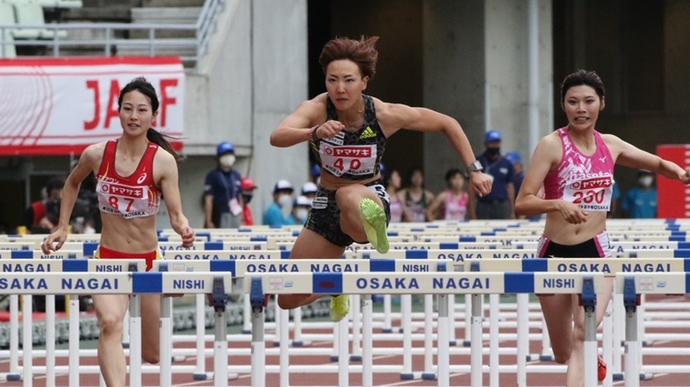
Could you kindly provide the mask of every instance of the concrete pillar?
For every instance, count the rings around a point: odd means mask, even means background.
[[[288,179],[295,187],[297,192],[308,176],[308,163],[307,142],[288,148],[274,148],[269,143],[269,138],[273,129],[303,101],[308,98],[307,33],[307,0],[253,0],[251,12],[251,35],[252,89],[251,100],[253,113],[251,126],[246,129],[252,131],[253,152],[250,162],[250,173],[259,188],[251,205],[253,210],[255,223],[261,224],[261,213],[272,201],[272,187],[278,179]]]

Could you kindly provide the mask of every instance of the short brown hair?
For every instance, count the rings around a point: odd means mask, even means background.
[[[343,37],[334,39],[328,42],[324,47],[319,58],[319,62],[325,75],[327,67],[332,61],[345,59],[350,60],[357,64],[360,70],[362,77],[368,77],[372,80],[374,75],[378,57],[378,53],[374,46],[379,38],[378,36],[366,38],[362,36],[359,41]]]

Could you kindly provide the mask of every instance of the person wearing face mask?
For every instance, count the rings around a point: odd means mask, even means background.
[[[293,210],[292,214],[296,223],[303,225],[305,224],[310,210],[312,205],[312,200],[307,197],[303,195],[299,195],[293,204]]]
[[[307,182],[305,183],[304,183],[301,189],[301,195],[306,197],[309,201],[310,207],[312,201],[316,195],[318,191],[318,185],[312,182]]]
[[[274,201],[266,210],[263,217],[263,224],[273,227],[280,227],[286,225],[295,225],[296,223],[292,214],[293,200],[292,196],[294,189],[289,181],[285,180],[280,180],[274,185],[273,196]]]
[[[249,204],[253,197],[253,192],[257,187],[251,178],[247,177],[241,179],[242,196],[243,208],[243,226],[249,226],[254,225],[253,216]]]
[[[228,142],[221,142],[217,147],[218,167],[212,170],[207,174],[204,189],[205,228],[238,228],[241,224],[243,211],[241,193],[241,177],[239,173],[233,169],[234,164],[236,159],[234,146]]]
[[[515,172],[512,163],[500,153],[501,139],[501,133],[496,129],[486,132],[485,139],[485,152],[477,158],[483,168],[484,173],[490,176],[493,183],[491,192],[479,198],[475,193],[469,194],[469,200],[468,211],[469,219],[511,219],[515,218],[514,207],[514,203],[516,195],[513,181]]]
[[[657,208],[657,189],[653,187],[654,175],[650,170],[640,169],[637,174],[638,180],[638,185],[626,193],[621,207],[625,217],[630,218],[643,219],[656,218]]]

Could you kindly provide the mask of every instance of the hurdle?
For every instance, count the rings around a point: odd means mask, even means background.
[[[264,294],[332,294],[337,293],[369,295],[379,293],[383,290],[394,294],[413,293],[434,293],[439,298],[438,339],[438,358],[437,377],[439,386],[449,386],[448,313],[447,302],[439,301],[451,294],[467,294],[477,297],[482,294],[501,293],[581,293],[586,317],[585,370],[585,386],[596,386],[596,360],[595,321],[596,291],[601,289],[603,277],[600,273],[592,274],[570,273],[565,274],[541,273],[467,273],[459,272],[406,274],[394,273],[359,273],[294,273],[253,275],[245,283],[245,291],[249,293],[253,308],[252,321],[252,369],[262,370],[271,368],[266,366],[264,357],[265,343],[263,336],[263,304]],[[362,372],[364,386],[372,386],[371,325],[367,323],[371,317],[371,301],[366,297],[363,312],[364,335],[363,362],[361,366],[347,366],[345,345],[339,345],[340,354],[337,368],[338,372],[339,386],[348,386],[348,371],[355,370]],[[481,386],[483,368],[481,355],[481,335],[480,318],[473,319],[471,363],[467,370],[471,373],[472,386]],[[265,377],[261,371],[252,371],[252,386],[265,387]],[[554,280],[567,278],[577,285],[567,289],[549,286]],[[281,370],[281,385],[287,385],[289,378],[287,367]],[[343,320],[339,324],[342,328],[347,323]],[[297,371],[298,366],[291,366]]]
[[[684,295],[690,293],[690,273],[657,273],[620,273],[616,275],[616,284],[614,291],[618,294],[622,295],[625,308],[625,346],[627,355],[625,361],[625,387],[639,387],[639,376],[643,371],[672,373],[687,372],[687,366],[663,365],[659,366],[645,365],[640,366],[638,360],[640,356],[640,344],[638,340],[638,321],[637,308],[640,304],[639,294],[680,294]]]
[[[231,290],[231,277],[226,280],[226,285],[219,289],[218,280],[223,273],[215,273],[215,283],[208,284],[210,274],[197,273],[190,278],[181,273],[171,273],[161,278],[162,273],[141,273],[136,271],[145,269],[145,261],[136,259],[104,261],[100,260],[78,259],[42,261],[21,259],[0,260],[0,267],[10,274],[0,278],[0,294],[10,294],[16,298],[17,294],[47,294],[47,338],[45,351],[33,351],[31,336],[31,314],[25,314],[24,325],[23,348],[20,355],[17,337],[11,338],[9,354],[10,360],[10,371],[6,376],[7,380],[24,380],[25,385],[31,381],[33,372],[45,373],[48,385],[54,385],[55,375],[58,371],[69,374],[69,385],[74,386],[79,385],[79,372],[99,373],[98,367],[79,367],[79,321],[78,304],[70,304],[69,364],[67,368],[55,366],[54,294],[126,294],[130,288],[136,293],[157,293],[163,294],[161,302],[161,343],[167,343],[172,335],[171,314],[172,301],[164,293],[180,293],[179,287],[193,281],[194,287],[182,289],[187,293],[214,294],[214,303],[217,335],[223,339],[215,342],[214,353],[224,351],[227,356],[225,301],[221,305],[218,297],[225,297]],[[131,340],[129,348],[130,370],[140,375],[142,370],[140,355],[140,328],[141,316],[138,310],[137,297],[133,297],[130,304]],[[161,366],[149,366],[150,372],[160,368],[162,378],[170,378],[172,356],[171,347],[161,344]],[[39,353],[46,356],[46,367],[33,367],[31,355]],[[11,325],[18,326],[16,302],[11,304]],[[120,276],[113,279],[106,276],[101,288],[90,279],[111,274]],[[24,296],[24,310],[31,310],[31,296]],[[218,379],[224,378],[227,386],[227,363]],[[17,361],[23,355],[22,375],[19,374]],[[143,279],[138,284],[135,280],[139,274],[151,274]],[[61,274],[65,275],[49,281],[50,277]],[[132,380],[132,385],[136,385],[136,374]],[[17,328],[10,330],[15,336]],[[162,284],[157,288],[156,280]]]
[[[690,272],[690,258],[651,258],[647,259],[633,258],[555,258],[527,259],[505,260],[475,260],[467,261],[464,270],[469,271],[485,271],[489,272],[502,271],[545,272],[555,272],[566,273],[571,272],[592,273],[597,272],[616,279],[615,288],[620,289],[619,276],[629,274],[641,275],[676,274],[683,276]],[[614,330],[611,324],[606,324],[605,318],[604,331],[613,339],[609,340],[602,340],[606,362],[613,365],[611,375],[615,379],[621,379],[625,376],[621,373],[620,360],[622,356],[620,347],[617,343],[621,343],[620,330]],[[627,310],[630,306],[624,297],[622,303],[612,296],[612,306],[614,319],[622,313],[617,313],[623,305]],[[658,291],[655,293],[672,294],[681,294],[676,287],[667,291]],[[666,366],[663,372],[679,372],[680,368]],[[654,366],[647,367],[643,366],[643,371],[654,372]],[[643,373],[634,378],[643,379],[648,376]],[[612,351],[612,359],[608,358],[607,351]],[[637,348],[640,354],[647,350]],[[639,301],[635,308],[635,313],[640,305]],[[628,360],[626,355],[626,370]],[[631,377],[626,373],[625,378]]]

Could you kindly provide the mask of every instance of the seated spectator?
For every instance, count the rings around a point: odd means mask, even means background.
[[[626,218],[648,219],[657,217],[657,189],[653,186],[654,180],[654,173],[648,170],[640,169],[637,174],[638,178],[638,185],[626,193],[621,207]]]
[[[296,223],[304,225],[305,224],[312,206],[312,200],[303,195],[299,195],[293,204],[293,209],[292,214]]]
[[[273,227],[280,227],[286,225],[296,225],[295,220],[292,214],[292,205],[293,201],[292,196],[294,189],[289,181],[285,180],[280,180],[274,185],[273,196],[274,201],[266,210],[263,217],[263,224]]]

